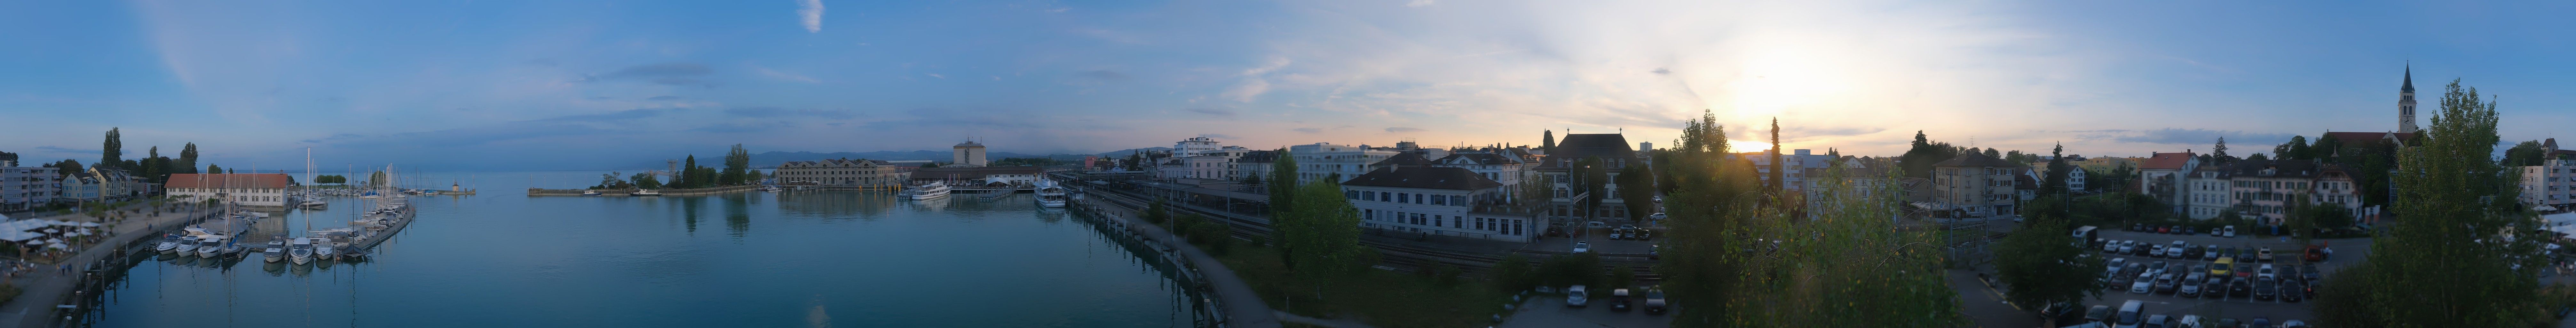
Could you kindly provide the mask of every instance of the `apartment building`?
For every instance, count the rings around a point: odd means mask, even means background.
[[[1350,179],[1343,184],[1345,195],[1361,213],[1361,227],[1428,234],[1520,242],[1530,242],[1543,232],[1544,219],[1534,214],[1496,210],[1509,202],[1508,190],[1502,184],[1485,178],[1481,174],[1465,168],[1428,166],[1388,166]]]
[[[1977,153],[1966,153],[1954,158],[1933,164],[1930,178],[1933,183],[1933,203],[1939,206],[1933,210],[1946,210],[1956,217],[1986,217],[2017,214],[2019,182],[2029,167]]]
[[[903,165],[881,160],[859,159],[854,160],[845,158],[814,161],[791,161],[783,163],[770,173],[777,182],[785,184],[804,184],[834,186],[865,186],[876,187],[899,186],[910,180],[909,170],[903,169]]]
[[[1308,144],[1290,146],[1290,154],[1298,166],[1298,175],[1302,181],[1317,181],[1336,175],[1345,180],[1367,173],[1369,165],[1382,161],[1401,152],[1391,148],[1371,148],[1366,145],[1353,146],[1324,143]]]
[[[261,207],[285,207],[290,199],[285,192],[292,184],[292,178],[288,174],[276,173],[252,173],[248,174],[171,174],[166,192],[173,197],[205,199],[219,199],[242,206]]]
[[[17,167],[15,161],[0,164],[0,211],[19,211],[51,203],[59,196],[62,177],[54,167]]]

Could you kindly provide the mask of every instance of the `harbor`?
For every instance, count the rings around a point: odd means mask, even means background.
[[[763,326],[918,326],[1197,327],[1212,323],[1189,273],[1156,247],[1061,209],[1046,208],[1032,193],[1001,193],[998,198],[953,197],[913,200],[892,193],[812,190],[653,197],[526,197],[503,190],[479,196],[409,196],[401,200],[426,220],[400,226],[400,235],[358,248],[373,254],[361,261],[318,261],[310,265],[272,265],[253,259],[142,259],[99,293],[100,310],[83,324],[99,327],[242,326],[623,326],[646,327]],[[253,225],[252,235],[275,231],[305,231],[303,225],[350,221],[350,212],[371,209],[345,196],[314,212],[289,211]]]

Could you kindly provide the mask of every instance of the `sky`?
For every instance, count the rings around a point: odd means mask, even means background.
[[[940,151],[962,140],[979,140],[998,153],[1091,153],[1160,145],[1199,135],[1258,149],[1317,142],[1386,145],[1411,138],[1425,145],[1539,144],[1540,133],[1625,133],[1629,140],[1670,144],[1682,122],[1708,111],[1724,123],[1739,149],[1765,147],[1769,120],[1779,120],[1784,148],[1886,156],[1901,154],[1916,131],[1956,145],[2042,152],[2061,142],[2070,154],[2132,156],[2207,148],[2225,136],[2236,153],[2263,152],[2292,135],[2395,130],[2400,75],[2411,64],[2427,121],[2444,86],[2456,79],[2499,102],[2505,142],[2560,137],[2557,127],[2576,121],[2576,60],[2566,2],[1626,1],[679,1],[573,1],[410,2],[0,1],[0,108],[0,150],[21,153],[29,164],[67,158],[95,162],[105,130],[120,128],[127,158],[195,142],[210,165],[298,169],[308,148],[319,166],[396,164],[433,170],[609,169],[689,155],[718,157],[733,143],[754,151]]]

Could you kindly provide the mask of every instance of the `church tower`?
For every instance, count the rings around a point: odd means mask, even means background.
[[[2411,81],[2411,63],[2406,69],[2400,95],[2399,110],[2399,129],[2395,132],[2404,133],[2413,133],[2418,131],[2415,116],[2417,103],[2415,99],[2415,89]]]

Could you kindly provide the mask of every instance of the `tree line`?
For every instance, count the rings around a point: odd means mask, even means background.
[[[601,184],[589,187],[592,189],[660,189],[667,188],[680,189],[703,188],[755,184],[764,178],[764,174],[758,170],[751,168],[750,154],[740,143],[731,146],[722,160],[721,168],[700,165],[693,155],[686,156],[679,170],[667,173],[674,178],[667,182],[661,181],[660,175],[648,172],[626,176],[621,181],[618,171],[603,175]]]

